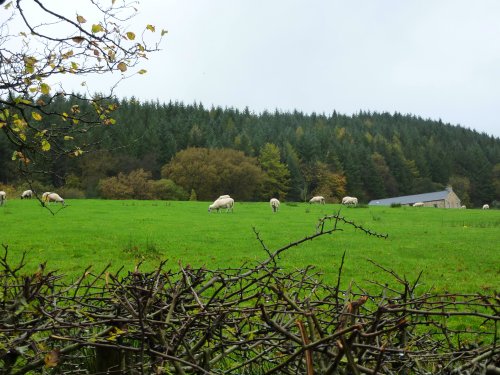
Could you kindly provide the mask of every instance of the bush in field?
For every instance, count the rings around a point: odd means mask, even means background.
[[[108,199],[152,199],[154,190],[152,181],[150,180],[151,176],[151,172],[139,169],[131,172],[127,175],[120,172],[117,177],[112,177],[100,180],[98,185],[101,197]]]
[[[129,199],[132,197],[133,191],[131,187],[121,181],[124,179],[122,173],[117,176],[104,179],[100,180],[98,185],[98,189],[101,197],[107,199]]]
[[[168,179],[159,179],[161,180],[150,181],[151,186],[153,195],[155,199],[168,200],[186,200],[188,197],[188,193],[181,187],[175,184],[172,180]]]
[[[187,200],[189,195],[184,189],[169,179],[151,180],[151,172],[141,169],[137,169],[128,174],[120,173],[116,176],[103,179],[100,180],[98,186],[101,197],[107,199],[140,199],[144,200],[151,199],[174,200]]]
[[[58,194],[62,196],[65,199],[82,199],[86,198],[85,193],[83,190],[76,188],[64,186],[65,187],[58,188],[57,190]]]
[[[197,195],[195,189],[192,189],[191,192],[189,199],[189,201],[197,201]]]
[[[246,156],[243,152],[230,149],[189,148],[178,152],[170,162],[162,167],[161,173],[162,177],[171,179],[187,191],[194,189],[199,200],[210,200],[222,194],[234,194],[237,200],[251,200],[259,191],[266,175],[259,166],[256,159]]]
[[[0,184],[0,191],[5,191],[7,195],[7,198],[8,200],[13,198],[18,195],[16,190],[14,186],[5,184]]]

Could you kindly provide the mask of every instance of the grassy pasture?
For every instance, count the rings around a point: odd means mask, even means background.
[[[0,208],[0,243],[9,245],[9,253],[12,259],[18,259],[24,250],[28,252],[27,262],[29,270],[34,270],[40,262],[47,261],[49,269],[57,269],[70,277],[77,277],[90,264],[97,273],[110,262],[115,270],[122,266],[131,270],[140,259],[144,259],[144,269],[152,269],[160,259],[168,259],[167,267],[176,268],[178,263],[214,268],[239,267],[245,262],[255,262],[266,258],[266,254],[257,240],[253,227],[269,249],[273,250],[314,233],[318,218],[338,212],[340,205],[281,204],[280,212],[273,214],[268,203],[236,203],[234,213],[207,213],[208,202],[71,200],[54,217],[35,200],[9,200],[5,206]],[[346,255],[342,281],[344,286],[352,280],[364,286],[368,285],[367,280],[395,283],[392,278],[370,263],[369,258],[413,281],[423,270],[422,282],[425,289],[433,287],[440,291],[469,292],[498,289],[500,277],[500,211],[462,210],[402,207],[370,207],[366,208],[341,208],[341,214],[366,228],[390,235],[387,240],[371,237],[349,226],[341,226],[342,231],[310,241],[289,250],[281,256],[280,263],[284,268],[301,268],[313,264],[327,282],[335,283],[343,251]]]

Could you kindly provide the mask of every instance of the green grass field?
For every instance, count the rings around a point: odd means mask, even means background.
[[[39,263],[46,261],[50,270],[56,269],[72,278],[80,275],[90,264],[97,273],[110,262],[115,270],[122,266],[132,270],[140,259],[144,259],[144,269],[151,269],[162,259],[168,259],[167,267],[177,269],[178,263],[215,268],[238,267],[245,262],[254,262],[265,259],[267,255],[256,238],[254,227],[268,248],[273,250],[314,233],[318,218],[338,212],[340,205],[281,204],[280,212],[273,214],[268,203],[236,203],[234,213],[207,213],[208,202],[71,200],[66,207],[53,216],[35,200],[10,200],[0,210],[0,243],[8,245],[10,258],[17,261],[23,252],[27,251],[28,270],[34,270]],[[343,252],[346,252],[343,274],[343,286],[352,281],[362,285],[369,285],[368,280],[383,282],[393,279],[367,260],[371,259],[412,281],[423,271],[422,282],[425,289],[433,287],[440,291],[465,292],[476,292],[498,288],[500,267],[500,210],[460,210],[425,208],[410,208],[370,207],[366,208],[342,208],[341,215],[373,231],[390,234],[386,240],[368,236],[360,231],[345,225],[341,226],[342,231],[316,239],[290,249],[281,256],[279,264],[289,269],[314,265],[328,283],[335,283]]]

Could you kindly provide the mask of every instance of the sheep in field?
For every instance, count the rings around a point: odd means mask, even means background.
[[[4,204],[6,201],[6,192],[4,191],[0,191],[0,206],[4,205]]]
[[[62,203],[60,204],[65,205],[65,202],[63,198],[56,193],[50,193],[45,197],[45,201],[50,203],[51,202]]]
[[[222,195],[218,197],[216,201],[219,200],[223,199],[230,198],[230,195]],[[215,204],[215,201],[214,202]]]
[[[488,204],[484,204],[482,208],[484,210],[486,210],[490,208]]]
[[[217,199],[214,203],[209,206],[208,211],[209,213],[213,210],[217,210],[218,213],[220,209],[226,209],[226,212],[229,212],[230,209],[233,213],[234,199],[229,197],[230,198],[227,198]]]
[[[313,203],[325,204],[325,198],[322,196],[316,196],[312,197],[309,201],[310,204]]]
[[[422,202],[417,202],[413,204],[413,207],[423,207],[424,205],[424,203]]]
[[[461,209],[466,209],[466,207],[467,206],[463,205],[462,204]]]
[[[271,198],[270,203],[271,209],[272,207],[273,212],[277,212],[279,208],[280,204],[280,201],[276,198]]]
[[[31,199],[33,196],[33,191],[31,190],[25,190],[21,195],[21,199]]]
[[[42,195],[42,202],[47,202],[47,198],[49,194],[52,194],[52,192],[44,192]]]
[[[345,205],[352,205],[357,206],[358,202],[358,199],[355,197],[351,197],[347,196],[342,199],[342,204]]]

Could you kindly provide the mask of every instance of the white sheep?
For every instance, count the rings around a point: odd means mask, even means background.
[[[271,209],[272,207],[273,212],[277,212],[279,208],[280,204],[280,201],[276,198],[271,198],[270,203]]]
[[[52,194],[52,192],[44,192],[42,195],[42,202],[47,202],[47,198],[49,194]]]
[[[466,209],[466,205],[462,205],[461,208],[462,209]]]
[[[316,196],[312,197],[309,201],[309,203],[314,203],[325,204],[325,198],[322,196]]]
[[[414,207],[424,207],[424,203],[422,202],[417,202],[412,205]]]
[[[490,208],[488,204],[484,204],[482,208],[484,210],[486,210]]]
[[[6,201],[6,192],[4,191],[0,191],[0,206],[4,205],[4,204]]]
[[[226,209],[226,212],[229,212],[230,209],[232,213],[233,211],[234,203],[234,199],[229,197],[227,198],[217,199],[214,203],[209,206],[208,211],[209,213],[213,210],[217,210],[218,213],[220,209]]]
[[[33,196],[33,191],[31,190],[25,190],[21,195],[21,199],[31,199]]]
[[[352,205],[357,206],[358,204],[358,199],[355,197],[351,197],[347,196],[342,199],[342,204],[345,205]]]
[[[216,201],[219,200],[223,199],[230,198],[230,195],[223,195],[219,196],[216,200]]]
[[[51,202],[60,203],[65,206],[65,202],[63,198],[56,193],[50,193],[44,198],[46,199],[45,201],[50,203]]]

